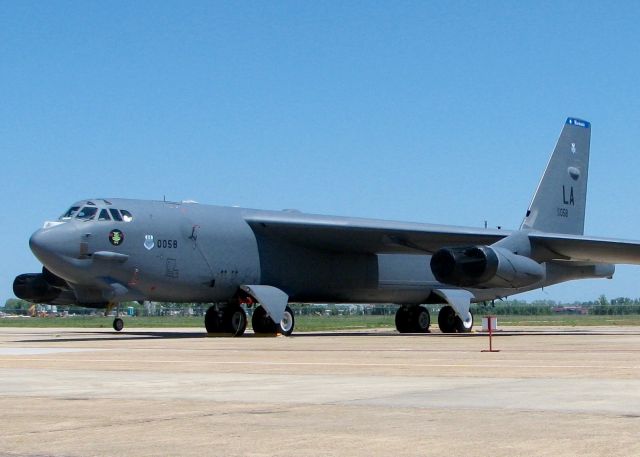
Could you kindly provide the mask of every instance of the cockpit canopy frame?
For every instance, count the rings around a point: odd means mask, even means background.
[[[131,212],[125,209],[121,209],[113,208],[111,202],[102,199],[102,202],[86,201],[75,203],[64,213],[60,216],[58,220],[64,222],[72,220],[107,222],[130,222],[134,219]]]

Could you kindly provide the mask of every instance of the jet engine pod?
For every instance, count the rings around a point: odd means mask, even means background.
[[[530,258],[518,255],[504,248],[485,246],[472,246],[470,247],[446,247],[439,250],[433,255],[430,264],[432,272],[437,280],[442,283],[463,287],[476,287],[483,288],[500,287],[515,288],[528,286],[545,278],[545,267]]]
[[[39,303],[49,303],[56,299],[60,294],[61,290],[49,284],[41,273],[31,273],[27,274],[21,274],[14,279],[13,286],[14,293],[18,298],[32,302]]]
[[[63,279],[53,273],[45,267],[42,267],[42,273],[43,279],[51,286],[60,289],[69,289],[69,284]]]

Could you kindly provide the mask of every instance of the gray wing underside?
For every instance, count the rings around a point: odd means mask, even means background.
[[[376,254],[380,253],[431,254],[443,247],[474,245],[490,245],[509,235],[512,231],[378,220],[289,213],[256,213],[245,215],[245,219],[257,235],[274,239],[314,249],[342,252]],[[640,241],[635,241],[549,233],[532,231],[528,233],[532,248],[532,257],[539,262],[557,260],[597,263],[611,263],[640,264]]]
[[[419,254],[432,253],[444,246],[476,244],[491,244],[508,235],[507,231],[412,223],[408,223],[379,220],[299,214],[268,214],[248,215],[244,217],[256,234],[285,241],[310,248],[340,252],[365,253],[408,253]]]

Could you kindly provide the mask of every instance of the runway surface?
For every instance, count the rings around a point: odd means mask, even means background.
[[[489,346],[486,335],[400,335],[390,331],[312,333],[283,337],[211,338],[194,329],[127,331],[121,334],[105,330],[0,328],[0,409],[2,413],[1,456],[166,456],[172,455],[269,456],[431,456],[472,455],[489,456],[544,455],[623,456],[640,455],[640,327],[508,328],[493,339],[497,353],[480,352]]]

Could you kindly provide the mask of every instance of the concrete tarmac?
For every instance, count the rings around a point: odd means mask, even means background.
[[[489,346],[485,334],[457,335],[400,335],[393,331],[310,333],[284,337],[211,338],[194,329],[126,330],[121,334],[101,329],[29,329],[0,327],[0,455],[19,456],[423,456],[475,455],[480,456],[640,456],[640,327],[507,328],[494,338],[495,353],[480,352]]]

